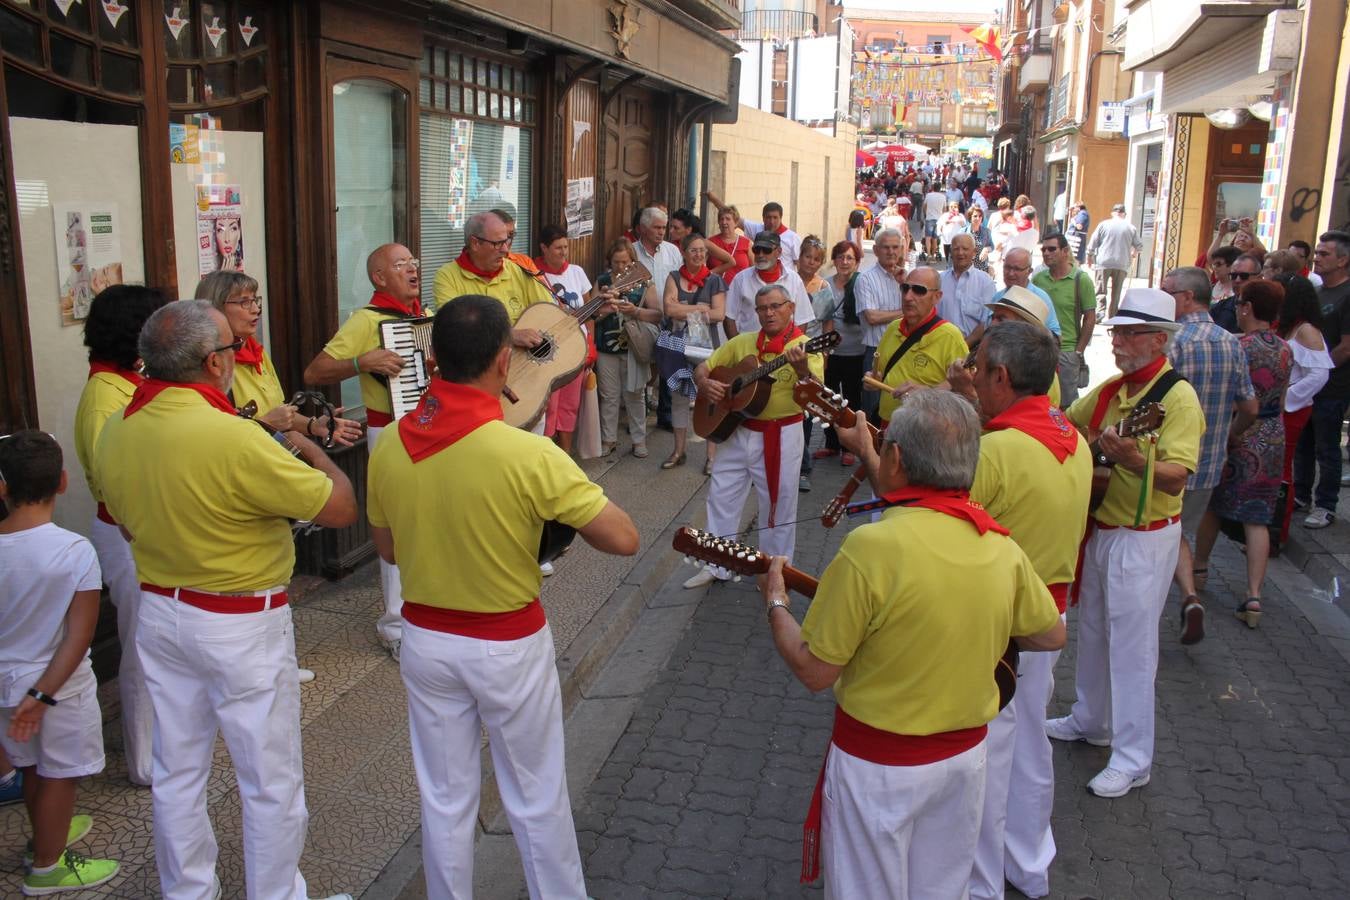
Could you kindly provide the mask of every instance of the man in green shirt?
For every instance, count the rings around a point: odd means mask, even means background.
[[[1056,233],[1046,236],[1040,244],[1045,267],[1033,276],[1032,283],[1050,296],[1061,326],[1061,346],[1058,371],[1061,390],[1061,407],[1068,408],[1078,396],[1080,374],[1085,368],[1083,355],[1091,339],[1096,318],[1095,287],[1092,278],[1078,267],[1064,235]]]

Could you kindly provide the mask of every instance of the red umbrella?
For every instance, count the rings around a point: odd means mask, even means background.
[[[878,153],[884,153],[889,155],[891,159],[897,162],[913,162],[915,158],[914,153],[908,148],[901,144],[893,144],[878,148]]]
[[[855,167],[862,168],[860,167],[874,166],[877,162],[877,158],[871,154],[861,150],[857,150],[855,154]]]

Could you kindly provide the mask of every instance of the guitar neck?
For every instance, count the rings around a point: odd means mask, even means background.
[[[809,598],[814,598],[818,585],[818,580],[810,575],[791,566],[785,566],[783,572],[784,581],[787,588]]]
[[[850,500],[856,491],[866,479],[866,464],[856,467],[849,480],[830,502],[822,516],[822,525],[828,529],[834,527],[842,517]]]

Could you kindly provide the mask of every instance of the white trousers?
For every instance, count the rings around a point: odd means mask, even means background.
[[[249,900],[306,900],[306,884],[298,869],[309,820],[303,791],[299,688],[290,608],[284,606],[258,613],[224,614],[207,612],[170,598],[143,591],[137,642],[155,714],[153,792],[155,854],[163,895],[168,900],[213,900],[218,847],[208,814],[206,790],[217,732],[222,733],[235,768],[242,804],[246,894]]]
[[[1155,680],[1158,658],[1158,625],[1178,557],[1181,526],[1177,523],[1149,533],[1124,529],[1096,530],[1086,546],[1080,593],[1075,702],[1070,713],[1075,728],[1086,736],[1111,739],[1112,752],[1108,766],[1135,777],[1150,771],[1154,747],[1155,717]]]
[[[1052,748],[1042,725],[1053,688],[1053,668],[1060,652],[1021,652],[1015,699],[989,724],[985,798],[978,847],[970,887],[970,898],[1003,898],[1005,878],[1030,898],[1048,895],[1048,868],[1057,852],[1050,825],[1054,794]]]
[[[523,640],[492,641],[432,631],[405,622],[400,664],[408,699],[412,748],[422,805],[423,863],[429,899],[472,898],[474,835],[481,788],[480,753],[481,727],[487,730],[496,781],[522,860],[531,898],[585,898],[586,894],[566,781],[561,700],[551,629],[547,626]]]
[[[833,746],[829,749],[823,793],[821,852],[826,897],[841,900],[891,900],[964,898],[967,894],[979,831],[985,781],[986,749],[984,741],[971,749],[945,760],[922,766],[886,766],[864,761]]]
[[[90,528],[90,539],[96,551],[104,582],[108,585],[110,598],[117,612],[118,632],[121,649],[118,679],[124,749],[129,779],[137,785],[150,785],[152,776],[153,710],[136,644],[136,639],[141,593],[130,546],[117,526],[102,521],[95,515]]]
[[[644,443],[646,422],[645,386],[632,391],[624,390],[625,377],[629,364],[628,353],[616,354],[598,353],[595,370],[599,397],[601,438],[603,443],[612,444],[617,442],[618,424],[621,400],[627,414],[630,437],[635,445]]]
[[[381,587],[385,603],[385,610],[378,620],[376,627],[378,635],[383,642],[390,644],[401,640],[403,631],[401,581],[398,566],[379,559]],[[367,441],[368,453],[373,450],[385,427],[379,426],[367,428]]]
[[[734,536],[739,529],[741,512],[752,484],[758,498],[758,548],[766,554],[792,557],[795,547],[799,476],[804,443],[802,423],[792,423],[781,430],[778,500],[774,520],[777,527],[769,528],[770,499],[764,461],[764,435],[745,427],[738,428],[717,450],[706,500],[708,531],[719,536]]]

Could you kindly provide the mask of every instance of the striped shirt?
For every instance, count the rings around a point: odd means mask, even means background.
[[[1214,323],[1207,310],[1184,314],[1177,320],[1183,327],[1177,332],[1170,356],[1171,364],[1193,387],[1201,403],[1206,422],[1196,469],[1187,481],[1187,488],[1195,490],[1214,488],[1219,482],[1226,459],[1228,426],[1233,414],[1235,402],[1255,397],[1246,358],[1236,337]]]
[[[863,323],[863,339],[865,346],[874,348],[879,345],[887,324],[872,325],[867,323],[863,314],[865,310],[896,311],[901,308],[901,296],[900,285],[895,276],[888,272],[878,264],[858,274],[854,287],[857,311]],[[902,266],[896,273],[903,275],[904,271]]]

